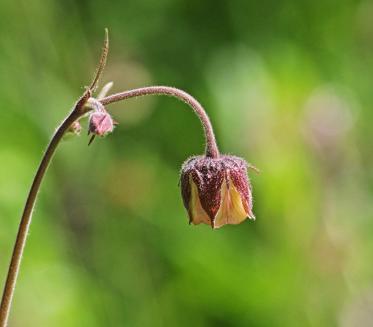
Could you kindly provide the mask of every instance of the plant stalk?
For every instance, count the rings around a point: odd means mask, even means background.
[[[204,109],[200,103],[193,97],[189,94],[179,89],[173,87],[163,86],[148,86],[150,87],[145,87],[122,92],[108,96],[99,101],[104,105],[135,97],[138,97],[148,95],[165,95],[174,97],[184,102],[190,106],[199,118],[202,124],[204,131],[206,142],[206,148],[205,153],[207,157],[215,158],[219,157],[219,152],[213,130],[210,120]]]
[[[30,189],[21,219],[13,251],[3,292],[0,308],[0,327],[4,327],[7,326],[8,319],[18,275],[21,261],[29,230],[32,217],[32,213],[42,180],[45,174],[57,147],[64,134],[75,120],[76,121],[87,112],[83,108],[86,101],[90,95],[90,92],[86,92],[77,103],[74,108],[57,129],[51,139],[40,163]]]

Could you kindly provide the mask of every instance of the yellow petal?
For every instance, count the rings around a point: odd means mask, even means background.
[[[248,215],[243,206],[241,196],[234,185],[231,181],[228,172],[227,180],[223,181],[221,191],[221,204],[214,221],[214,228],[218,228],[226,224],[238,224],[245,220],[248,216]]]
[[[211,225],[211,221],[204,209],[202,207],[201,203],[199,199],[198,189],[192,178],[192,176],[189,176],[189,180],[191,187],[191,193],[190,204],[189,206],[190,210],[189,210],[191,218],[191,222],[196,225],[201,223],[205,223],[206,224]]]

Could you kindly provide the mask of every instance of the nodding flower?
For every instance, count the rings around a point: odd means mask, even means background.
[[[181,191],[185,208],[187,209],[189,216],[189,222],[195,224],[205,223],[209,225],[213,228],[218,228],[226,224],[238,224],[248,218],[255,219],[252,209],[253,202],[252,195],[252,188],[247,175],[247,167],[249,167],[245,160],[234,156],[223,155],[216,158],[201,156],[192,157],[185,162],[182,167],[180,180],[181,184]]]

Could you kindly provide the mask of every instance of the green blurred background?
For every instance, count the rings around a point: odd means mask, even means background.
[[[113,92],[153,84],[162,84],[183,88],[200,100],[210,115],[221,151],[243,157],[263,171],[260,175],[250,174],[254,189],[256,221],[212,231],[208,226],[188,226],[178,187],[179,169],[186,157],[204,152],[203,136],[199,121],[185,104],[166,97],[133,99],[109,107],[120,124],[112,135],[87,146],[86,130],[80,137],[61,143],[40,193],[16,291],[10,326],[371,326],[373,322],[373,146],[373,71],[373,2],[345,0],[184,1],[178,0],[76,1],[0,0],[0,281],[4,280],[22,208],[37,165],[51,134],[91,79],[100,53],[105,27],[109,27],[111,47],[107,68],[102,82],[114,81]]]

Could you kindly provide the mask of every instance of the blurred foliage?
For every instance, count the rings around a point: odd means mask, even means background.
[[[17,288],[10,326],[345,326],[369,326],[373,320],[373,204],[373,153],[372,149],[373,93],[373,2],[352,0],[216,1],[146,0],[106,1],[1,0],[0,5],[0,131],[0,281],[4,280],[24,200],[42,152],[51,134],[90,80],[99,56],[105,26],[110,30],[111,51],[103,82],[114,80],[114,91],[153,84],[165,84],[185,89],[202,102],[210,115],[222,151],[242,156],[261,169],[262,174],[251,176],[254,188],[256,221],[212,231],[206,226],[188,226],[178,187],[179,168],[186,157],[203,152],[203,136],[198,120],[184,104],[169,98],[142,98],[116,104],[110,108],[119,125],[112,136],[95,141],[88,149],[86,135],[61,143],[39,196]]]

